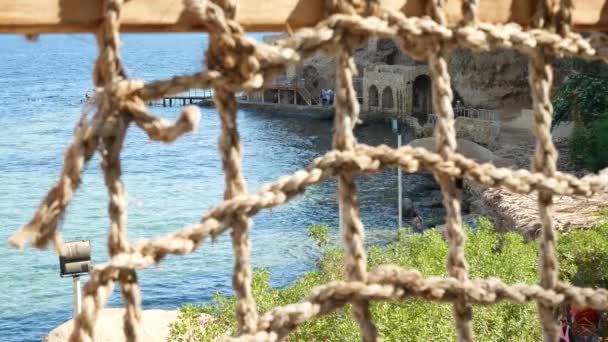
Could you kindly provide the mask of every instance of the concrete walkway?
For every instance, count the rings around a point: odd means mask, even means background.
[[[167,341],[170,329],[168,325],[178,319],[179,310],[166,311],[168,310],[144,310],[142,314],[142,320],[143,340],[149,342],[163,342]],[[94,341],[99,342],[119,342],[126,341],[123,332],[123,320],[124,308],[109,308],[101,311],[98,318],[95,326]],[[48,342],[63,342],[68,341],[73,327],[73,320],[69,320],[52,330],[44,340]]]

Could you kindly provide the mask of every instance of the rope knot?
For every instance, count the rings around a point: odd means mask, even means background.
[[[217,71],[230,79],[229,83],[238,85],[245,89],[253,89],[261,87],[263,83],[263,76],[260,70],[260,63],[256,55],[256,49],[254,43],[245,36],[244,31],[238,22],[234,19],[236,12],[235,2],[230,0],[186,0],[186,8],[194,19],[207,26],[210,36],[210,45],[206,55],[206,63],[209,69]]]
[[[263,83],[263,76],[260,70],[260,63],[255,54],[255,48],[253,44],[248,41],[241,31],[232,31],[234,32],[224,34],[212,35],[212,42],[206,55],[206,62],[210,70],[214,70],[219,72],[230,79],[233,83],[241,86],[245,89],[255,89],[261,87]]]
[[[381,8],[378,0],[325,0],[325,8],[326,16],[339,13],[343,14],[352,15],[360,15],[365,17],[370,16],[377,16],[381,13]]]

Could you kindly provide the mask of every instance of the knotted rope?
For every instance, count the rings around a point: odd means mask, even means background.
[[[445,0],[428,0],[428,17],[405,17],[402,13],[383,9],[377,0],[326,0],[323,9],[328,16],[314,28],[302,29],[271,46],[250,40],[234,19],[238,9],[235,0],[186,0],[186,12],[196,24],[204,24],[210,33],[210,46],[206,56],[207,71],[146,84],[126,77],[120,59],[119,18],[123,0],[106,0],[97,39],[99,52],[92,77],[97,88],[94,115],[83,114],[64,158],[64,166],[58,181],[43,200],[32,219],[11,238],[10,242],[21,249],[28,242],[40,249],[52,241],[59,254],[63,250],[58,224],[80,183],[84,167],[98,149],[109,198],[110,229],[108,235],[109,262],[95,267],[84,289],[83,311],[75,319],[71,341],[91,341],[98,312],[104,307],[116,281],[120,283],[125,304],[124,329],[127,341],[142,340],[140,298],[136,270],[158,264],[167,254],[191,254],[204,240],[231,231],[235,261],[233,284],[236,296],[237,336],[228,340],[280,341],[304,321],[333,312],[351,303],[364,341],[379,340],[369,309],[370,301],[416,299],[453,302],[453,313],[459,341],[473,341],[471,304],[491,304],[504,301],[520,304],[536,301],[546,341],[556,341],[557,333],[553,308],[563,303],[608,310],[608,290],[574,287],[557,281],[558,265],[555,257],[556,233],[551,220],[552,195],[589,196],[608,191],[608,170],[581,178],[556,171],[557,154],[550,133],[552,110],[549,95],[552,79],[551,63],[555,57],[569,56],[606,61],[606,37],[585,38],[571,31],[571,0],[540,0],[531,29],[525,30],[515,25],[494,25],[478,21],[478,0],[462,0],[463,21],[450,26],[444,11]],[[191,88],[214,88],[214,102],[221,119],[220,151],[226,184],[224,201],[204,215],[199,222],[162,237],[129,244],[126,238],[126,198],[121,176],[120,154],[130,122],[134,122],[150,139],[169,143],[196,128],[200,115],[198,107],[186,106],[174,124],[150,114],[144,102],[185,91]],[[279,72],[321,50],[337,53],[334,149],[313,161],[308,167],[262,187],[257,193],[248,194],[241,170],[242,148],[236,122],[237,104],[235,92],[259,89]],[[342,235],[345,248],[347,281],[335,282],[314,288],[302,302],[274,309],[259,317],[252,294],[248,234],[251,218],[262,210],[282,205],[312,186],[337,176]],[[491,164],[481,164],[456,153],[452,94],[447,64],[449,53],[456,48],[484,51],[509,48],[528,55],[537,144],[531,171],[497,168]],[[418,272],[386,264],[368,273],[355,175],[397,167],[407,172],[431,171],[440,185],[444,199],[449,247],[447,258],[448,278],[424,277]],[[396,149],[357,144],[353,129],[358,122],[359,108],[351,77],[357,72],[353,58],[353,50],[370,37],[392,38],[413,58],[427,61],[431,69],[433,105],[439,117],[435,133],[437,152],[406,146]],[[461,176],[488,188],[502,187],[525,195],[537,190],[542,230],[540,248],[540,285],[508,285],[496,279],[470,280],[464,253],[465,236],[460,213],[460,201],[453,181]]]

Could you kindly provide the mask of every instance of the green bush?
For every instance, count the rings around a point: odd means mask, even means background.
[[[608,288],[608,276],[605,272],[608,268],[608,224],[603,220],[602,224],[592,230],[585,231],[577,230],[562,235],[559,242],[557,251],[560,258],[560,267],[562,279],[570,281],[578,286]],[[605,208],[602,212],[603,217],[606,213]]]
[[[325,224],[314,224],[309,227],[308,232],[308,236],[315,240],[318,246],[322,248],[327,246],[330,242],[329,235],[329,226]]]
[[[587,169],[596,172],[608,166],[608,116],[591,123],[587,126],[576,127],[570,139],[570,152],[572,159]]]
[[[553,101],[554,111],[554,117],[553,124],[556,124],[570,115],[578,116],[584,125],[588,125],[598,119],[606,117],[606,113],[608,110],[608,78],[599,77],[585,73],[579,73],[569,77],[560,87],[556,96]]]
[[[553,127],[569,117],[574,120],[576,128],[570,139],[570,152],[572,159],[580,165],[592,171],[597,171],[608,166],[608,149],[604,148],[608,145],[608,87],[607,68],[596,63],[589,63],[578,60],[572,60],[572,68],[576,73],[568,77],[560,87],[553,101],[554,111]]]
[[[516,233],[497,234],[488,219],[480,219],[474,232],[469,229],[465,253],[470,266],[470,278],[498,277],[508,284],[519,283],[533,284],[538,283],[537,268],[538,244],[534,241],[526,241]],[[371,308],[374,320],[384,341],[451,341],[456,339],[450,304],[425,302],[420,300],[409,299],[397,302],[373,302]],[[606,279],[598,270],[605,270],[608,266],[608,224],[603,224],[594,231],[576,231],[561,236],[557,251],[561,264],[561,278],[590,286],[605,285]],[[429,230],[421,234],[410,234],[401,230],[397,241],[386,247],[372,247],[369,251],[369,265],[372,269],[381,264],[396,264],[406,268],[417,269],[426,276],[446,276],[445,263],[448,247],[446,242],[436,230]],[[253,280],[253,291],[260,312],[265,312],[275,307],[297,302],[305,298],[313,287],[333,280],[344,279],[343,250],[326,242],[323,257],[317,270],[305,274],[289,287],[281,289],[270,288],[268,270],[256,270]],[[474,332],[479,341],[535,341],[542,339],[534,304],[520,305],[501,303],[487,306],[474,306]],[[232,333],[236,325],[234,314],[235,300],[217,293],[211,303],[200,306],[187,305],[182,310],[181,320],[172,325],[170,341],[186,341],[188,336],[194,336],[197,341],[212,341],[223,335]],[[358,326],[351,318],[348,305],[344,310],[304,323],[289,336],[289,341],[352,341],[360,339]],[[214,314],[215,320],[209,327],[201,330],[196,321],[196,313]],[[310,235],[319,241],[329,241],[327,231],[316,224],[310,228]]]

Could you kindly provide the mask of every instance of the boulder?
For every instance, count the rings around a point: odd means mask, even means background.
[[[456,152],[461,154],[468,158],[473,159],[478,162],[490,162],[496,160],[497,158],[493,152],[480,145],[465,139],[457,139],[457,148]],[[435,137],[430,137],[428,138],[422,138],[413,140],[408,144],[413,147],[421,147],[426,149],[430,151],[435,151]]]

